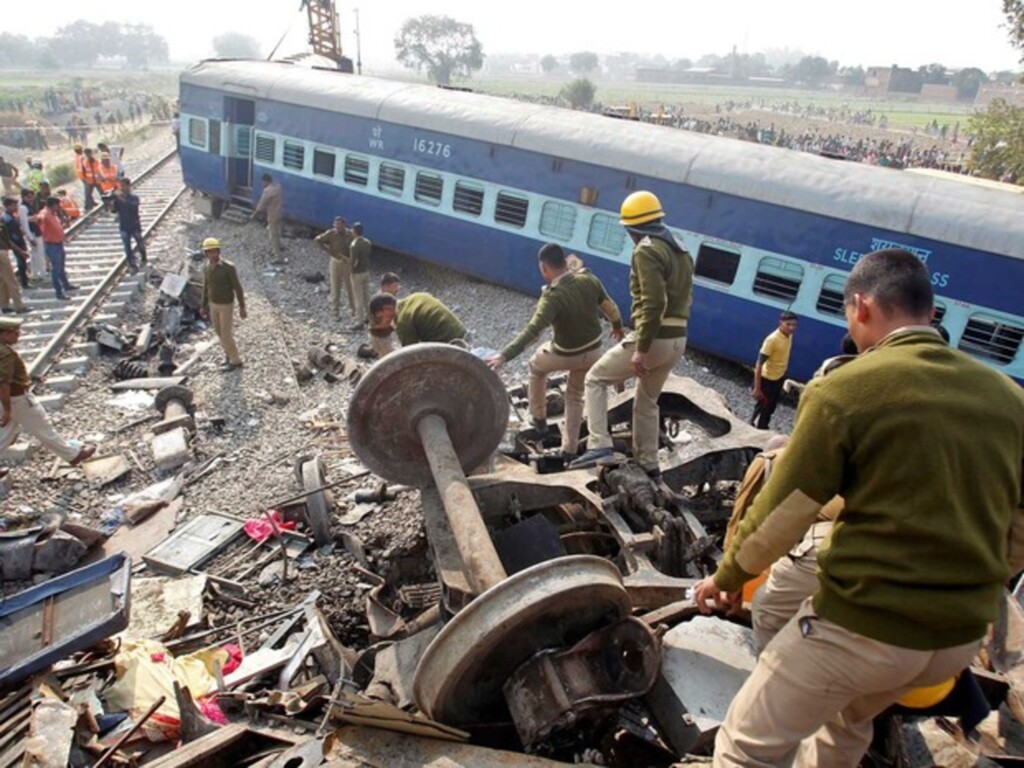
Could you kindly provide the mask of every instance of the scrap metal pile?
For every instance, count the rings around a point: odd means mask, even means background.
[[[664,766],[705,760],[729,703],[755,663],[747,613],[701,617],[687,590],[716,567],[730,506],[721,489],[737,481],[770,436],[737,419],[716,393],[688,379],[670,377],[661,400],[663,481],[655,482],[623,456],[593,470],[564,471],[550,445],[556,437],[509,416],[523,392],[506,390],[481,359],[454,347],[424,343],[394,353],[361,374],[349,404],[347,437],[361,464],[332,482],[320,457],[300,457],[295,466],[303,490],[266,515],[253,545],[225,550],[250,524],[227,515],[195,518],[169,538],[131,553],[160,579],[132,579],[132,554],[116,554],[22,592],[0,605],[0,765],[97,765],[420,766],[436,760],[457,766],[590,764],[616,766]],[[340,545],[357,555],[362,545],[342,531],[331,488],[372,474],[379,478],[353,502],[384,504],[417,487],[428,546],[422,563],[378,575],[364,555],[356,568],[367,585],[367,620],[373,643],[349,648],[332,632],[319,591],[280,611],[266,611],[235,589],[250,575],[284,578],[307,557]],[[988,671],[976,670],[993,705],[986,754],[1007,754],[1007,737],[999,725],[1019,719],[1024,669],[1009,648],[1020,648],[1024,622],[1016,599],[1009,599],[1006,623],[987,648]],[[911,766],[908,727],[891,718],[879,731],[873,765]],[[913,726],[924,741],[969,754],[973,750],[951,721],[931,719]],[[208,591],[249,611],[246,617],[205,627],[196,622]],[[608,415],[618,444],[628,443],[633,392],[627,389],[612,401]],[[163,420],[184,418],[189,403],[167,394]],[[323,370],[335,368],[335,361],[311,353],[310,362]]]

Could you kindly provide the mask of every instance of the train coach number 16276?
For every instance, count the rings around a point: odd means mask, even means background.
[[[430,140],[421,138],[413,140],[413,148],[415,152],[420,153],[447,158],[451,157],[451,145],[446,143],[437,142]]]

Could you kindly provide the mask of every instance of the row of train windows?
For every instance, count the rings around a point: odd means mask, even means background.
[[[1004,365],[1013,361],[1024,340],[1024,328],[984,314],[975,314],[970,317],[958,345],[960,349],[976,356]],[[752,288],[754,294],[788,304],[796,299],[804,274],[804,267],[798,263],[776,257],[765,256],[759,261]],[[740,254],[703,243],[699,248],[695,271],[696,276],[726,285],[732,285],[739,269]],[[815,306],[819,313],[834,316],[844,316],[844,294],[845,276],[834,274],[826,277],[822,284]],[[936,326],[941,324],[946,312],[946,306],[937,302],[932,324]]]
[[[573,238],[578,212],[576,206],[550,199],[542,204],[539,229],[543,236],[566,242]],[[592,215],[586,241],[590,247],[609,254],[621,254],[626,244],[626,234],[614,216],[598,212]],[[499,191],[495,198],[494,220],[498,223],[517,228],[525,227],[530,205],[529,198],[507,191]],[[483,213],[485,193],[483,186],[460,180],[455,182],[452,203],[453,211],[478,218]],[[427,171],[416,171],[413,175],[413,196],[417,202],[437,206],[441,204],[445,181],[441,175]],[[378,167],[376,185],[379,192],[397,197],[405,193],[408,169],[401,165],[384,161]],[[345,183],[365,187],[371,184],[371,166],[369,158],[348,153],[343,160],[342,177]],[[312,172],[315,177],[335,178],[337,159],[335,153],[319,149],[313,149]],[[282,165],[289,170],[302,171],[305,166],[306,147],[296,142],[283,140]],[[276,156],[276,138],[256,134],[254,156],[257,161],[266,164],[274,164]]]

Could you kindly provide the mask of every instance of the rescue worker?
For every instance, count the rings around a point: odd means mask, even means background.
[[[43,162],[33,159],[30,170],[26,174],[23,186],[25,186],[39,194],[40,190],[40,185],[43,181],[47,181],[43,171]]]
[[[95,187],[95,177],[94,162],[91,149],[86,150],[81,143],[75,143],[73,148],[75,153],[74,164],[76,176],[83,185],[84,204],[87,211],[95,206],[93,195]]]
[[[538,255],[539,270],[546,283],[532,318],[524,329],[498,354],[486,360],[493,370],[499,370],[504,363],[515,358],[549,326],[553,327],[553,340],[540,346],[529,361],[528,401],[533,426],[544,432],[547,427],[547,382],[549,374],[558,371],[568,371],[565,396],[565,415],[561,449],[564,457],[576,457],[583,414],[584,383],[587,372],[599,357],[603,334],[597,311],[602,312],[612,325],[611,336],[620,342],[625,335],[619,310],[599,279],[584,268],[574,271],[568,268],[566,255],[560,245],[549,243],[540,248]]]
[[[335,319],[340,319],[341,294],[344,289],[348,299],[348,308],[354,313],[354,300],[351,281],[351,259],[350,248],[353,234],[347,229],[344,217],[338,215],[334,220],[332,229],[326,231],[317,236],[314,241],[329,257],[330,303],[331,311]]]
[[[31,278],[33,282],[41,283],[45,280],[47,259],[45,253],[45,247],[37,215],[40,209],[35,193],[27,187],[23,187],[21,191],[21,203],[19,207],[19,223],[29,245]]]
[[[57,193],[60,203],[61,208],[69,223],[72,223],[81,216],[81,211],[75,199],[63,189],[59,189]]]
[[[369,303],[371,298],[369,284],[370,256],[372,249],[372,242],[363,235],[363,225],[357,221],[352,228],[353,238],[350,247],[351,276],[352,294],[354,301],[353,311],[356,321],[350,330],[360,330],[366,327],[369,316]]]
[[[373,328],[389,334],[393,329],[403,347],[424,342],[453,343],[466,348],[467,329],[450,309],[429,293],[418,291],[399,301],[389,293],[378,293],[370,300],[369,311]]]
[[[933,294],[929,271],[914,254],[896,248],[863,255],[850,273],[844,288],[846,323],[861,354],[856,360],[809,384],[801,398],[793,434],[785,453],[738,529],[715,574],[694,585],[694,600],[704,613],[787,552],[806,531],[827,501],[841,494],[846,505],[836,518],[826,554],[818,559],[819,590],[770,642],[731,706],[715,741],[715,766],[818,766],[857,767],[872,738],[871,719],[913,688],[942,684],[970,663],[999,610],[1006,581],[1024,568],[1024,393],[1010,378],[946,344],[931,325]]]
[[[792,346],[792,338],[797,326],[797,316],[788,310],[781,313],[778,328],[765,338],[760,348],[754,372],[753,396],[756,402],[750,424],[760,429],[768,429],[771,417],[775,410],[782,391]]]
[[[145,242],[142,235],[141,223],[139,211],[140,203],[138,196],[132,193],[131,179],[126,177],[120,180],[118,189],[114,194],[111,201],[111,209],[118,217],[120,236],[131,274],[138,273],[139,266],[134,256],[132,245],[133,240],[139,252],[139,258],[144,265],[147,260]]]
[[[263,191],[256,208],[250,218],[251,221],[261,214],[266,218],[269,242],[271,251],[274,261],[281,261],[281,228],[283,217],[283,192],[280,184],[274,181],[272,175],[264,173],[262,177]]]
[[[52,284],[55,290],[57,300],[71,300],[67,293],[79,289],[71,284],[66,273],[65,262],[66,258],[65,243],[66,237],[60,217],[60,205],[59,198],[52,196],[46,199],[44,209],[39,212],[37,219],[41,232],[46,256],[49,261]]]
[[[31,393],[31,384],[24,361],[14,347],[19,341],[22,318],[0,317],[0,452],[6,450],[22,430],[37,438],[43,446],[71,464],[76,465],[91,457],[96,452],[96,445],[68,440],[57,433],[52,426],[46,412]],[[0,478],[7,474],[5,469],[0,469]]]
[[[660,426],[658,400],[664,382],[685,351],[692,294],[694,264],[691,256],[676,240],[663,222],[665,215],[658,197],[648,191],[637,191],[626,197],[621,206],[620,221],[634,243],[630,275],[634,329],[623,341],[608,351],[590,368],[585,380],[588,429],[588,451],[571,464],[571,468],[589,467],[612,454],[612,442],[608,425],[607,386],[623,382],[634,374],[638,379],[633,406],[633,454],[640,467],[657,481],[661,475],[658,460]]]
[[[210,321],[227,357],[221,367],[221,371],[230,372],[243,367],[233,335],[233,323],[234,305],[237,300],[240,319],[247,319],[247,314],[244,295],[234,263],[221,259],[221,244],[216,238],[206,238],[202,245],[202,250],[208,261],[204,271],[204,281],[202,297],[202,312]]]
[[[28,290],[30,286],[28,276],[28,265],[31,258],[30,247],[28,240],[22,228],[19,212],[19,201],[13,197],[4,197],[3,201],[4,211],[2,215],[2,223],[8,233],[9,238],[12,244],[12,248],[17,264],[17,274],[20,286],[24,290]]]
[[[107,198],[112,195],[118,185],[118,179],[116,166],[112,162],[109,153],[102,153],[99,165],[96,170],[96,183],[100,191],[102,197]]]

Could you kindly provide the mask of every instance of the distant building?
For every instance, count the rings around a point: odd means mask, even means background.
[[[986,109],[994,99],[1002,99],[1012,106],[1024,107],[1024,83],[1015,82],[1008,84],[985,84],[981,86],[975,98],[974,105],[975,109]]]
[[[927,83],[922,85],[921,92],[922,99],[931,102],[938,102],[953,103],[958,101],[958,92],[956,86],[943,84],[929,84]]]
[[[922,74],[907,68],[903,68],[893,65],[889,67],[872,67],[868,68],[865,79],[866,92],[870,94],[895,93],[917,94],[921,93],[924,78]]]

